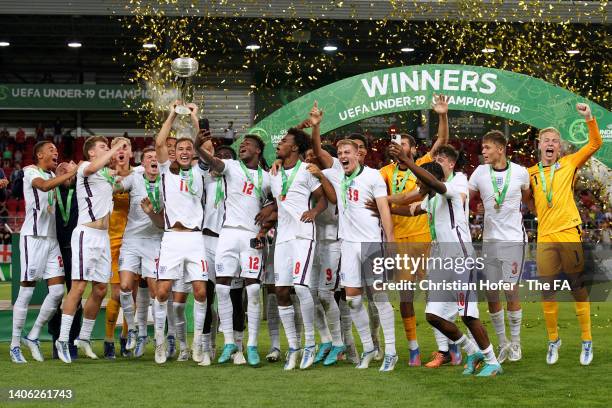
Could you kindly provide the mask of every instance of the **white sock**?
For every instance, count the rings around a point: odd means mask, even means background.
[[[393,309],[385,293],[375,293],[373,296],[375,305],[378,310],[385,343],[385,348],[384,353],[390,355],[396,355],[395,338],[395,318]]]
[[[176,328],[175,315],[173,305],[173,292],[169,292],[169,297],[166,302],[167,304],[166,312],[167,310],[166,316],[168,325],[167,336],[171,336],[176,337]]]
[[[419,348],[418,341],[416,340],[409,340],[409,350],[414,351],[412,350],[417,350]]]
[[[168,313],[168,301],[161,302],[160,303],[158,299],[154,299],[153,309],[155,324],[155,340],[156,344],[162,344],[165,340],[165,333],[166,320]]]
[[[82,340],[90,340],[91,336],[95,323],[95,319],[91,319],[83,318],[81,329],[81,330],[78,337]]]
[[[298,343],[296,329],[295,320],[294,305],[288,306],[278,306],[279,316],[286,334],[289,346],[292,349],[298,349]]]
[[[303,329],[304,327],[303,322],[302,313],[295,313],[295,310],[300,310],[300,304],[299,297],[295,294],[290,295],[292,303],[294,307],[294,318],[296,330],[297,344],[297,348],[301,348],[302,346],[301,342]]]
[[[368,298],[367,311],[368,313],[370,330],[373,341],[376,347],[380,347],[380,335],[379,335],[381,324],[378,309],[374,306],[374,302]]]
[[[74,317],[74,315],[72,315],[62,314],[60,332],[58,339],[60,341],[68,342],[69,340],[69,333],[70,333]]]
[[[339,303],[340,317],[340,321],[342,333],[343,341],[346,345],[354,344],[354,340],[352,328],[352,322],[351,311],[347,304],[346,300],[341,298]]]
[[[217,284],[215,288],[218,301],[218,313],[220,321],[220,328],[224,335],[225,344],[235,344],[235,340],[233,334],[233,306],[231,300],[230,293],[231,287],[228,285]]]
[[[21,335],[27,316],[28,306],[31,300],[35,287],[25,287],[21,286],[19,290],[18,298],[17,298],[13,307],[13,326],[12,335],[11,348],[20,346]]]
[[[522,309],[515,311],[507,311],[508,316],[511,338],[512,343],[520,343],[520,332],[522,321]]]
[[[330,331],[326,317],[324,308],[320,298],[319,298],[317,289],[311,289],[311,295],[313,299],[314,307],[314,323],[316,328],[319,333],[321,343],[330,343],[332,340]]]
[[[486,349],[482,350],[481,351],[484,356],[485,362],[488,364],[495,364],[493,365],[499,364],[497,359],[492,345],[490,344]]]
[[[234,338],[236,343],[235,343],[237,347],[239,352],[243,352],[243,340],[244,332],[242,331],[233,331]]]
[[[125,292],[120,290],[120,303],[123,310],[123,316],[127,324],[128,330],[135,330],[134,315],[134,304],[133,295],[132,291]]]
[[[43,302],[36,320],[28,336],[29,339],[38,339],[41,329],[55,314],[64,294],[64,284],[56,284],[48,287],[48,293]]]
[[[179,345],[182,350],[187,348],[186,323],[185,309],[186,305],[185,303],[181,303],[174,301],[172,307],[173,305],[173,311],[168,315],[173,314],[174,316],[176,335],[176,339],[179,343]]]
[[[351,312],[351,316],[359,335],[363,346],[364,352],[368,352],[374,350],[374,345],[369,325],[369,321],[368,314],[362,300],[362,294],[357,296],[347,296],[346,300]]]
[[[331,337],[332,345],[338,347],[343,345],[342,337],[342,333],[340,321],[340,310],[333,296],[333,292],[328,290],[319,290],[318,295],[325,314]]]
[[[202,347],[205,353],[206,352],[211,352],[211,333],[204,333],[202,336]]]
[[[194,337],[196,334],[201,335],[204,327],[204,323],[206,316],[207,300],[201,302],[194,300],[193,318],[194,320]]]
[[[276,294],[272,293],[267,293],[267,303],[266,307],[267,319],[268,330],[271,343],[271,347],[280,350],[280,320]]]
[[[469,355],[471,355],[475,353],[479,350],[478,347],[475,342],[474,342],[464,334],[461,338],[456,341],[456,345],[457,344]]]
[[[505,332],[504,309],[494,313],[490,313],[490,317],[495,331],[498,338],[499,343],[500,347],[508,342]]]
[[[315,346],[314,314],[314,304],[311,293],[308,287],[300,285],[295,285],[295,291],[299,299],[300,305],[300,309],[304,326],[305,338],[305,346],[308,347]]]
[[[437,329],[432,327],[433,329],[435,339],[438,349],[438,351],[443,352],[445,353],[449,351],[449,339],[441,332]]]
[[[147,324],[148,314],[150,299],[150,293],[148,287],[146,288],[139,288],[136,297],[136,325],[138,329],[138,336],[142,337],[147,335]]]
[[[251,284],[246,286],[247,297],[248,303],[247,307],[248,327],[248,346],[258,346],[258,331],[260,323],[261,310],[260,293],[260,284]]]

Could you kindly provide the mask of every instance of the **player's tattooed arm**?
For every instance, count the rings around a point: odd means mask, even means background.
[[[167,138],[169,137],[172,125],[176,117],[175,107],[180,103],[178,100],[172,103],[169,108],[168,115],[159,132],[155,140],[155,147],[156,151],[157,159],[159,163],[163,163],[167,161],[169,157],[168,154],[168,149],[166,143]]]
[[[337,199],[335,191],[333,186],[325,176],[318,166],[312,164],[307,165],[307,170],[316,178],[320,181],[326,199],[333,204],[337,204]]]
[[[312,193],[316,203],[315,207],[307,211],[302,214],[301,221],[306,223],[310,223],[314,222],[315,218],[326,209],[328,204],[322,186],[320,186]]]
[[[155,213],[153,205],[148,197],[146,197],[141,201],[140,205],[143,210],[149,217],[154,224],[159,228],[164,228],[164,211],[162,208],[159,213]]]
[[[72,161],[68,163],[65,163],[63,167],[65,172],[61,174],[57,174],[56,177],[46,180],[41,177],[35,178],[32,182],[32,187],[45,192],[51,191],[60,185],[64,184],[74,177],[77,174],[78,166]]]
[[[319,109],[317,101],[316,100],[309,114],[309,118],[300,124],[301,128],[312,127],[311,137],[314,154],[323,168],[331,168],[333,165],[333,157],[326,151],[322,148],[321,141],[320,126],[323,116],[323,111]]]
[[[440,94],[438,95],[434,94],[434,101],[432,104],[432,108],[438,115],[439,121],[437,139],[430,150],[430,154],[433,154],[439,147],[448,143],[449,137],[448,110],[448,97],[444,95]]]
[[[116,153],[121,149],[127,148],[127,142],[119,142],[114,146],[110,149],[102,154],[91,161],[87,167],[83,169],[84,176],[89,176],[95,173],[107,165],[111,160]]]
[[[197,135],[195,144],[197,152],[202,161],[206,162],[210,166],[210,170],[218,174],[222,174],[225,168],[225,163],[220,159],[214,156],[212,152],[212,145],[210,141],[210,137],[201,132]]]
[[[426,170],[416,165],[410,153],[404,152],[400,145],[391,143],[389,147],[389,154],[407,166],[419,180],[437,193],[441,194],[445,194],[447,190],[445,183],[438,180],[430,173]]]

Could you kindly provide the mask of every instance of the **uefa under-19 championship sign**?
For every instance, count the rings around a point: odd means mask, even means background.
[[[267,143],[265,156],[268,163],[274,159],[276,145],[289,127],[297,125],[306,118],[315,100],[326,115],[320,129],[322,133],[371,117],[403,111],[429,109],[434,93],[442,93],[449,96],[449,109],[476,112],[493,115],[528,124],[537,128],[553,126],[559,129],[564,139],[578,146],[585,144],[588,139],[588,131],[585,123],[576,112],[575,103],[588,102],[598,123],[605,143],[595,156],[608,167],[612,167],[612,114],[604,108],[564,89],[532,77],[503,70],[463,65],[422,65],[391,68],[350,77],[315,90],[291,102],[260,121],[248,132],[258,134]]]

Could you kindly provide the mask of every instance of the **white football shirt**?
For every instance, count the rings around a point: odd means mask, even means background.
[[[223,194],[225,198],[225,185],[223,176],[215,177],[211,176],[210,171],[206,171],[204,179],[205,187],[204,204],[205,202],[203,229],[207,229],[215,233],[219,234],[223,223],[224,209],[223,198],[217,203],[215,203],[216,197],[217,189],[218,187]]]
[[[203,220],[203,210],[202,199],[204,192],[204,173],[197,164],[191,167],[192,178],[192,185],[189,187],[189,171],[183,171],[179,174],[173,174],[170,170],[171,162],[168,160],[163,163],[158,163],[161,178],[162,194],[164,205],[165,230],[169,232],[176,223],[180,223],[184,228],[193,229],[201,228]]]
[[[253,232],[258,233],[260,229],[255,223],[255,217],[268,201],[270,194],[270,177],[268,173],[262,169],[261,196],[258,196],[256,187],[259,185],[258,170],[254,169],[245,169],[249,175],[251,180],[247,177],[241,167],[240,163],[236,160],[223,160],[225,167],[223,172],[224,178],[224,189],[226,193],[223,204],[225,213],[223,223],[223,227],[229,227],[242,228]]]
[[[20,233],[25,236],[37,236],[56,237],[55,205],[56,199],[54,190],[48,192],[44,192],[33,187],[32,184],[33,180],[40,178],[47,180],[56,176],[53,172],[40,170],[35,166],[29,166],[24,169],[23,188],[25,203],[25,218]],[[52,204],[48,203],[51,196]]]
[[[490,171],[491,166],[487,164],[478,166],[469,179],[469,189],[479,192],[485,209],[484,218],[483,241],[512,241],[527,242],[523,224],[522,214],[520,208],[522,197],[522,190],[528,189],[530,184],[528,171],[523,166],[510,162],[510,180],[505,198],[499,209],[495,208],[496,201]],[[502,191],[508,175],[508,168],[501,170],[493,170],[494,175],[498,190]]]
[[[434,219],[436,235],[436,241],[442,243],[471,243],[471,238],[468,220],[469,210],[468,199],[469,195],[467,178],[464,173],[456,172],[452,180],[444,183],[447,189],[446,194],[437,194],[432,198],[428,196],[422,201],[421,208],[428,212],[434,214]],[[466,196],[464,203],[461,194]]]
[[[339,223],[338,238],[351,242],[384,242],[384,232],[379,218],[374,216],[370,210],[365,207],[366,201],[387,196],[387,187],[381,175],[377,170],[364,166],[347,187],[346,193],[344,193],[341,186],[345,175],[343,170],[327,169],[324,173],[333,186],[336,192]],[[346,194],[346,205],[341,197]]]
[[[328,240],[338,240],[338,206],[328,201],[328,205],[325,211],[316,218],[316,229],[317,241]],[[331,172],[337,171],[336,167],[322,170],[323,174],[329,179],[328,175]]]
[[[284,199],[281,195],[282,189],[282,177],[280,168],[276,176],[271,176],[271,188],[272,194],[276,201],[278,207],[277,238],[277,243],[281,243],[287,241],[299,238],[313,240],[315,239],[315,223],[306,223],[301,221],[302,214],[311,209],[311,198],[313,192],[321,185],[318,179],[313,176],[307,169],[308,163],[301,163]],[[286,176],[289,181],[296,168],[285,169]]]
[[[78,224],[86,224],[101,219],[113,211],[113,187],[109,181],[102,175],[104,168],[89,176],[84,176],[84,169],[88,167],[90,162],[85,160],[79,167],[77,173],[76,186],[76,190],[79,213]]]
[[[150,218],[142,209],[140,204],[142,200],[148,197],[147,189],[154,195],[154,191],[155,183],[151,183],[144,177],[142,173],[133,173],[122,179],[120,183],[124,190],[129,192],[129,199],[130,205],[127,220],[127,224],[123,235],[124,239],[160,239],[164,231],[159,228],[152,222]],[[163,209],[163,203],[161,195],[161,179],[159,185],[159,194],[158,198]]]

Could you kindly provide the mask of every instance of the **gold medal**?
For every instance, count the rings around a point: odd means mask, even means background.
[[[499,203],[495,203],[494,208],[497,210],[499,210],[501,206],[500,207]]]
[[[285,201],[286,197],[285,195],[280,195],[280,199],[281,201]]]
[[[552,208],[553,206],[553,205],[552,201],[550,201],[548,203],[547,202],[548,208]]]
[[[49,214],[53,213],[54,207],[50,205],[48,205],[47,209]]]

